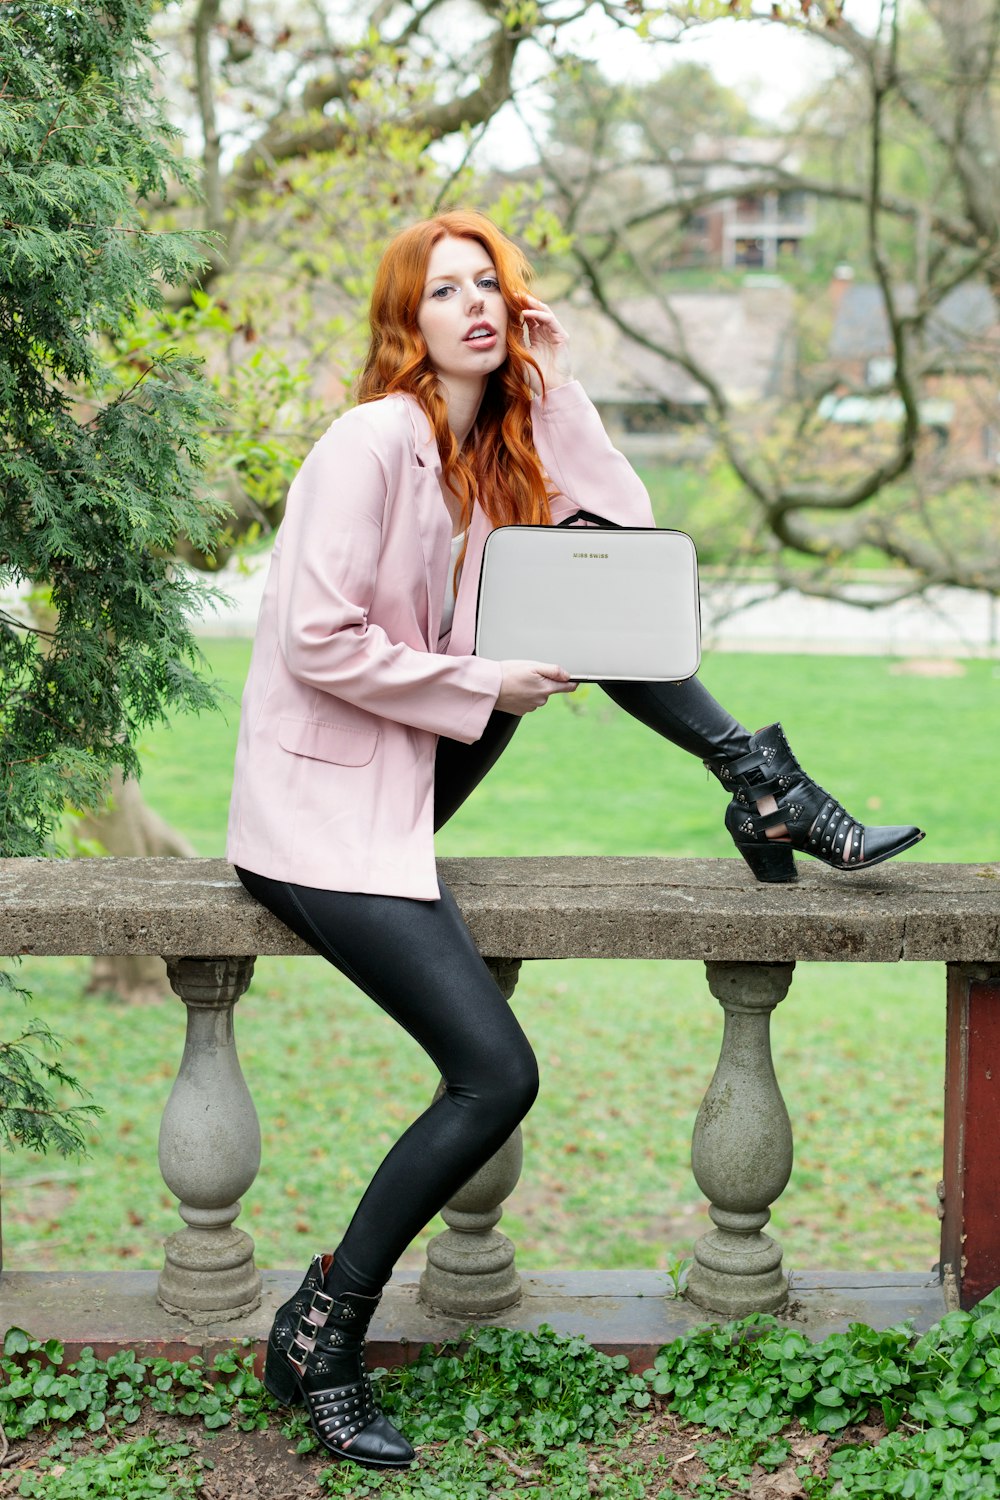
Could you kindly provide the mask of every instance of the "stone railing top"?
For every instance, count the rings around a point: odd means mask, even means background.
[[[758,885],[740,860],[601,857],[443,859],[439,864],[485,956],[521,958],[617,957],[759,962],[810,960],[869,962],[952,961],[1000,966],[1000,864],[941,864],[898,862],[844,876],[802,859],[799,881],[791,885]],[[202,957],[306,953],[311,951],[242,889],[229,863],[213,859],[101,858],[76,860],[0,859],[0,953],[48,955],[144,954]]]

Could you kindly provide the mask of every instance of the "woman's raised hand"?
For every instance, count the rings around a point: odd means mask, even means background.
[[[520,660],[508,660],[500,663],[503,673],[501,690],[496,702],[497,709],[519,717],[543,705],[553,693],[574,691],[577,685],[559,665]]]
[[[549,306],[533,296],[527,295],[522,314],[522,325],[525,343],[541,369],[547,389],[554,389],[570,380],[569,336]],[[541,394],[536,372],[529,366],[529,381],[536,394]]]

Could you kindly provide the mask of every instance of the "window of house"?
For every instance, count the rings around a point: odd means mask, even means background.
[[[778,215],[780,219],[793,222],[803,222],[806,217],[806,197],[804,192],[800,190],[785,190],[778,193]]]
[[[758,221],[764,217],[764,201],[759,195],[741,195],[736,198],[736,218],[740,221]]]
[[[893,380],[895,373],[895,361],[893,357],[888,355],[871,357],[867,362],[866,373],[866,382],[869,387],[889,385]]]
[[[761,268],[764,264],[764,241],[759,238],[742,238],[735,241],[735,265],[750,268]]]

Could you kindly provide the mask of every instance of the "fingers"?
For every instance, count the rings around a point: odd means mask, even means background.
[[[529,705],[526,711],[532,712],[546,704],[552,696],[575,691],[578,685],[575,681],[558,682],[551,679],[536,679],[537,687],[529,696]]]
[[[530,335],[535,332],[556,342],[568,341],[568,335],[548,305],[527,294],[522,312],[522,328]]]
[[[503,683],[496,707],[519,716],[531,712],[542,706],[553,693],[574,691],[577,684],[562,667],[556,664],[548,664],[529,661],[509,661],[501,664],[503,669]]]
[[[540,685],[546,699],[556,693],[574,692],[578,685],[561,666],[554,665],[541,665],[536,668],[538,675],[542,680]]]
[[[530,350],[541,371],[540,379],[534,370],[529,370],[528,381],[534,393],[541,395],[544,389],[555,388],[572,378],[569,360],[569,335],[548,306],[536,298],[527,296],[522,310],[521,333],[525,347]]]
[[[550,310],[525,309],[522,324],[522,330],[532,336],[547,338],[556,343],[568,341],[568,334]]]

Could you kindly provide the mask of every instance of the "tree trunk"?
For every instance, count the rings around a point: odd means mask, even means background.
[[[124,779],[117,770],[109,783],[107,801],[102,811],[84,816],[79,829],[81,838],[96,841],[108,855],[140,857],[161,856],[192,858],[197,852],[187,839],[164,821],[145,801],[137,781]],[[107,993],[132,1004],[144,1004],[169,996],[171,992],[163,960],[157,956],[97,956],[93,961],[87,992]]]

